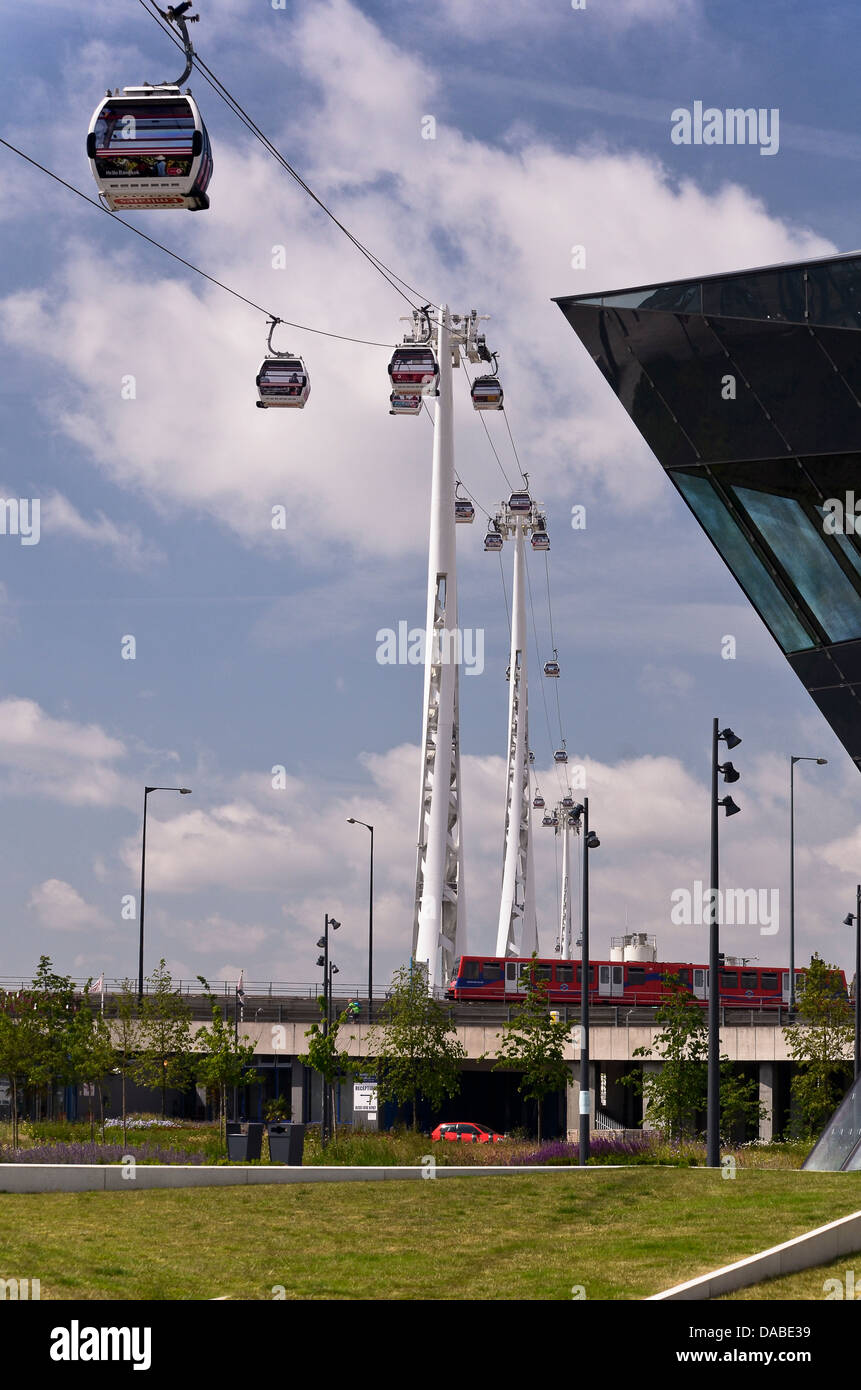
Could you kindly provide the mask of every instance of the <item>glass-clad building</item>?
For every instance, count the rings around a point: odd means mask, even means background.
[[[847,750],[861,770],[861,253],[854,255],[593,295],[561,297],[555,300]]]

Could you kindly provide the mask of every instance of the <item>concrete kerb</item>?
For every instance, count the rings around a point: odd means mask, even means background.
[[[764,1251],[723,1267],[652,1296],[647,1301],[690,1300],[707,1300],[774,1278],[832,1262],[840,1257],[861,1252],[861,1212],[857,1212]]]
[[[402,1180],[423,1180],[431,1174],[424,1166],[244,1166],[160,1165],[136,1164],[132,1175],[123,1165],[5,1164],[0,1165],[0,1194],[54,1192],[105,1191],[332,1182]],[[584,1169],[576,1165],[441,1166],[432,1169],[434,1180],[444,1177],[496,1177],[521,1175],[593,1173],[635,1168],[642,1165],[597,1165]]]

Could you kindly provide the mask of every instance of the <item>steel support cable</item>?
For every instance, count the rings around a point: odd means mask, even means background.
[[[301,331],[342,341],[392,350],[393,344],[357,338],[327,330],[323,330],[281,318],[172,250],[107,208],[102,203],[86,194],[0,136],[0,144],[71,192],[154,247],[263,315],[268,319],[276,318],[278,322]]]
[[[195,65],[205,80],[236,116],[344,234],[387,282],[414,310],[425,304],[431,307],[439,308],[434,302],[423,297],[420,292],[403,280],[367,247],[343,224],[286,159],[202,59],[195,51],[194,56]],[[151,9],[147,7],[146,0],[137,0],[147,15],[152,18],[174,43],[185,52],[184,46],[169,26],[163,22],[155,6]],[[415,305],[400,287],[401,284],[412,292],[421,303]]]

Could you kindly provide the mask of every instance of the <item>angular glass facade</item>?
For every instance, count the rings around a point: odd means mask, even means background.
[[[595,295],[566,297],[556,301],[684,499],[854,760],[861,770],[861,254]]]

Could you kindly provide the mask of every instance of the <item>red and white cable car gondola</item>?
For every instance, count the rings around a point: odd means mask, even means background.
[[[92,117],[87,138],[87,153],[99,194],[109,210],[170,209],[206,210],[210,205],[206,192],[214,169],[210,141],[196,102],[188,91],[182,95],[178,85],[156,87],[128,87],[107,96],[99,103]]]
[[[532,504],[530,496],[528,491],[513,491],[510,496],[508,506],[513,513],[524,514],[531,512]]]
[[[260,408],[303,408],[310,393],[310,378],[302,358],[291,353],[279,353],[272,347],[272,337],[275,327],[281,320],[271,319],[268,343],[269,353],[262,363],[256,378],[259,400],[255,403]]]
[[[484,548],[486,552],[497,552],[502,551],[504,542],[501,533],[494,529],[487,531],[484,542]]]
[[[531,537],[531,545],[533,550],[538,551],[549,551],[550,547],[550,542],[548,533],[544,530],[536,530]]]
[[[503,390],[497,376],[479,376],[473,381],[471,387],[471,395],[473,406],[476,411],[491,410],[503,410]]]
[[[475,508],[473,503],[469,498],[460,496],[460,491],[461,483],[458,482],[456,491],[455,504],[455,519],[457,523],[472,524],[475,517]]]
[[[439,366],[432,348],[428,345],[406,345],[395,348],[388,370],[392,387],[393,393],[431,395],[438,395],[439,377]]]

